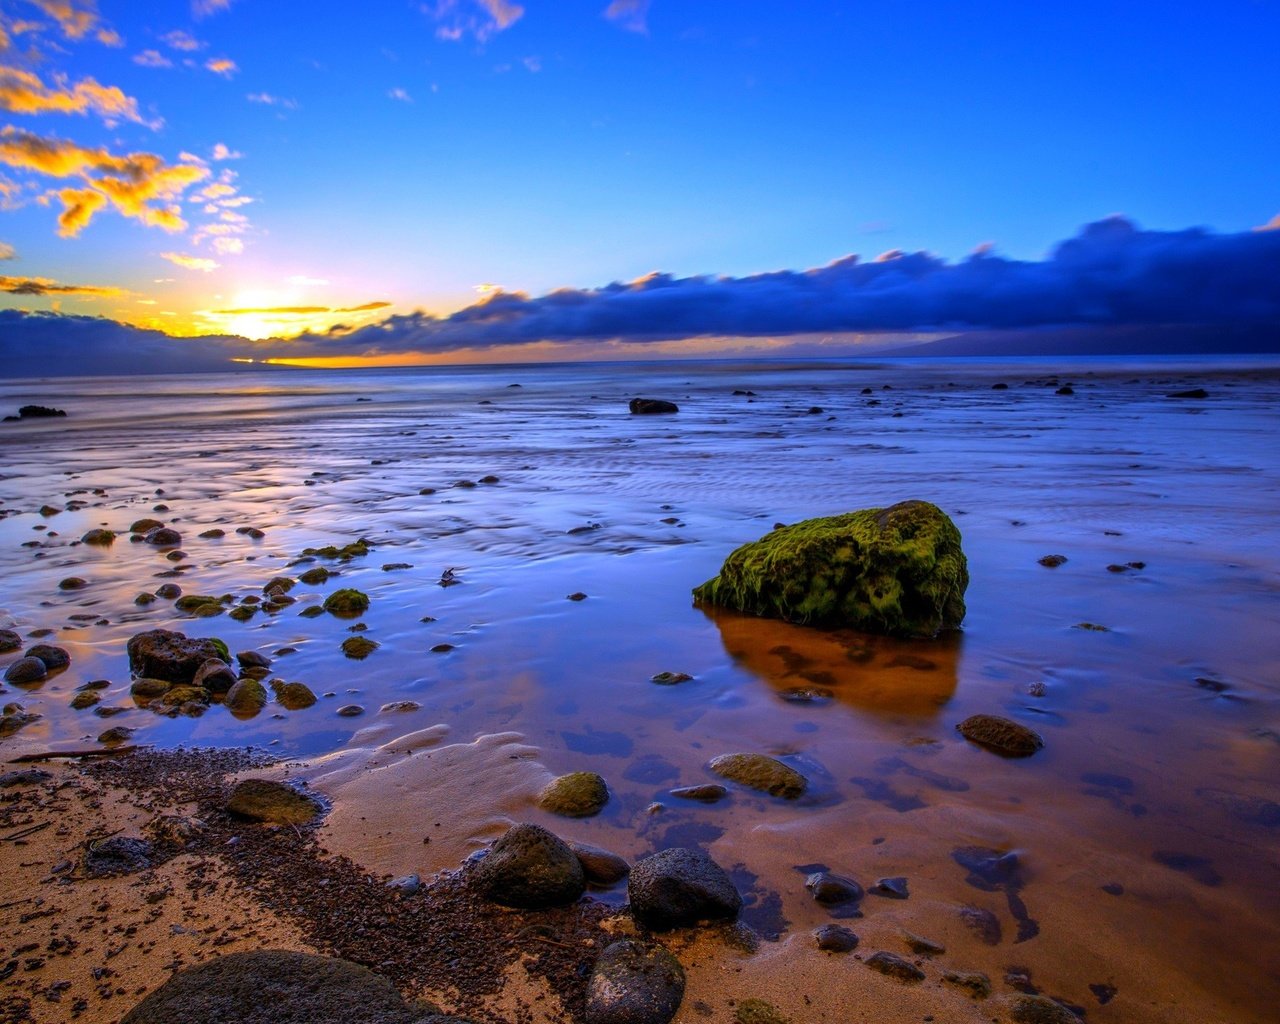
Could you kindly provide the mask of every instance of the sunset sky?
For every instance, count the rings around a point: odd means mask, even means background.
[[[152,328],[171,334],[295,338],[297,353],[405,358],[527,348],[705,340],[808,335],[1149,318],[1170,297],[1173,320],[1279,317],[1280,223],[1280,4],[1271,0],[1046,4],[879,0],[780,3],[679,0],[389,0],[358,5],[327,0],[0,0],[0,345],[71,330],[87,345],[126,346]],[[1122,266],[1134,301],[1094,291],[1099,267]],[[1180,273],[1215,285],[1191,302]]]

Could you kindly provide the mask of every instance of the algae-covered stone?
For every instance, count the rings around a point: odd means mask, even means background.
[[[322,807],[315,799],[284,784],[270,780],[251,778],[237,784],[231,794],[226,805],[227,810],[233,814],[257,821],[284,824],[305,824],[321,813]]]
[[[362,636],[354,636],[346,638],[341,645],[341,649],[346,657],[357,660],[362,660],[378,648],[379,644],[375,641]]]
[[[310,569],[300,574],[298,578],[302,583],[309,585],[316,585],[324,583],[333,574],[326,568],[321,566]]]
[[[596,773],[588,771],[577,771],[556,778],[543,789],[538,799],[539,806],[552,813],[569,817],[588,817],[599,813],[608,801],[608,789],[604,779]]]
[[[333,592],[326,597],[323,606],[324,610],[341,617],[355,617],[365,612],[369,606],[369,599],[367,595],[360,591],[350,588],[344,588]]]
[[[211,595],[187,594],[176,599],[175,606],[177,610],[188,613],[194,613],[203,606],[208,605],[219,607],[222,601],[219,597]]]
[[[134,680],[130,688],[131,695],[143,701],[150,700],[162,696],[174,685],[170,681],[147,677],[142,677]]]
[[[969,581],[958,529],[938,507],[923,501],[905,501],[887,508],[875,508],[783,526],[730,554],[717,576],[693,590],[698,602],[801,623],[844,627],[897,636],[933,636],[942,629],[958,627],[965,614],[964,593]]]
[[[1040,735],[1027,727],[1000,716],[981,714],[970,716],[955,727],[968,740],[1007,757],[1027,757],[1035,753],[1045,745]]]
[[[83,544],[105,546],[112,544],[116,538],[116,534],[112,530],[103,528],[96,528],[88,531],[80,538]]]
[[[315,693],[303,683],[273,680],[270,685],[279,704],[289,710],[300,710],[314,705],[317,700]]]
[[[229,711],[237,717],[252,717],[264,708],[268,700],[267,689],[255,679],[240,679],[226,694],[225,703]]]
[[[575,901],[585,891],[586,881],[580,861],[569,846],[558,837],[537,825],[524,823],[514,826],[494,843],[485,857],[476,864],[473,876],[477,888],[491,900],[511,907],[536,908],[566,905]]]
[[[802,795],[807,787],[807,780],[804,775],[780,761],[766,755],[751,753],[735,753],[722,755],[712,760],[709,765],[710,769],[722,777],[757,790],[788,799],[794,799]]]

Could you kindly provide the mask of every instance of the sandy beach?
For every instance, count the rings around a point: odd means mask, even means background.
[[[1018,997],[1040,992],[1089,1022],[1268,1021],[1279,993],[1280,642],[1277,421],[1280,371],[1265,362],[1071,360],[490,368],[412,373],[290,373],[2,384],[0,401],[65,406],[63,422],[4,424],[0,558],[7,576],[0,626],[70,653],[70,666],[32,684],[3,683],[7,721],[0,759],[92,748],[114,727],[136,754],[3,765],[49,773],[0,789],[0,1021],[114,1021],[177,968],[235,950],[276,947],[345,956],[388,976],[405,992],[481,1022],[581,1020],[586,978],[602,946],[634,931],[621,882],[563,911],[505,911],[468,890],[463,863],[518,821],[636,860],[668,847],[700,848],[728,870],[745,901],[739,927],[679,930],[660,936],[688,973],[678,1022],[741,1020],[744,1000],[763,1000],[789,1021],[1011,1020]],[[936,502],[961,529],[971,577],[963,631],[922,642],[825,631],[693,606],[689,595],[735,547],[786,523],[913,498]],[[160,713],[132,694],[126,641],[156,627],[220,640],[269,662],[264,678],[305,684],[317,703],[292,710],[279,700],[239,718],[218,701],[198,715]],[[303,785],[327,806],[315,828],[248,826],[222,810],[229,786],[247,774]],[[807,777],[806,795],[789,801],[735,786],[715,804],[680,799],[671,790],[717,781],[707,762],[733,750],[770,754]],[[158,814],[200,820],[198,833],[139,872],[95,878],[85,865],[95,839],[145,835]],[[976,713],[1003,714],[1039,731],[1046,747],[1028,760],[1004,760],[960,738],[955,724]],[[565,819],[540,808],[537,796],[553,777],[584,769],[605,777],[610,799],[598,816]],[[824,868],[873,888],[878,879],[906,878],[907,899],[868,895],[835,913],[805,890],[806,876]],[[368,593],[369,609],[354,619],[310,612],[341,587]],[[908,958],[925,976],[909,984],[866,967],[878,950]],[[176,547],[130,542],[130,525],[146,516],[180,532]],[[852,954],[819,951],[812,932],[834,922],[860,936]],[[319,566],[333,574],[273,602],[265,587]],[[636,393],[679,402],[671,417],[629,416]],[[201,610],[153,595],[166,584],[215,600]],[[368,549],[346,560],[304,552],[363,539]],[[991,985],[983,999],[946,977],[979,972]],[[413,894],[386,885],[412,873],[425,881]],[[354,637],[377,645],[358,659],[340,647]],[[116,532],[111,545],[80,543],[92,528]],[[690,676],[674,687],[652,682],[663,671]],[[1199,386],[1205,399],[1167,397]]]

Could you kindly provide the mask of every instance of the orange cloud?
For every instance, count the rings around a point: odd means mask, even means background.
[[[210,272],[221,265],[211,259],[173,252],[165,252],[160,254],[162,258],[176,265],[187,269],[205,272]]]
[[[19,114],[63,113],[83,115],[93,111],[109,123],[117,119],[123,119],[142,124],[147,123],[139,113],[136,100],[122,92],[118,87],[102,85],[92,78],[87,78],[72,86],[63,76],[56,76],[52,86],[47,86],[37,74],[14,67],[0,66],[0,107]]]
[[[13,246],[7,243],[0,242],[0,261],[10,260],[16,258],[16,251]]]
[[[95,0],[31,0],[27,0],[56,22],[67,38],[78,40],[83,38],[95,28],[99,21]],[[111,36],[110,30],[104,30]]]
[[[114,297],[122,294],[121,289],[104,286],[61,284],[46,278],[19,278],[0,275],[0,292],[18,295],[42,296],[51,294],[62,295],[80,295],[100,297]]]
[[[86,226],[105,202],[86,199],[85,192],[93,191],[124,216],[172,232],[187,227],[174,202],[185,189],[209,176],[208,168],[188,163],[169,164],[158,155],[142,152],[118,155],[101,148],[87,148],[67,140],[43,137],[9,126],[0,129],[0,162],[22,170],[55,178],[80,178],[84,188],[64,190],[57,195],[65,207],[59,222],[60,234],[73,236]]]
[[[210,71],[228,78],[232,77],[239,69],[234,61],[226,57],[210,59],[204,66]]]

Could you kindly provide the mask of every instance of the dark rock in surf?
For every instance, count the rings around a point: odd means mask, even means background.
[[[636,397],[629,402],[629,409],[632,414],[654,414],[675,413],[679,411],[678,406],[671,401]]]
[[[134,635],[127,644],[131,672],[136,676],[164,680],[174,683],[190,683],[205,661],[222,660],[226,652],[217,642],[204,638],[189,638],[179,632],[157,629]]]
[[[1018,723],[1000,716],[980,714],[969,717],[955,727],[968,740],[1005,757],[1030,757],[1044,746],[1044,741],[1036,732]]]
[[[685,848],[670,848],[643,859],[633,866],[628,886],[632,915],[644,926],[654,930],[666,930],[707,920],[734,920],[742,907],[742,899],[728,874],[704,852]]]
[[[63,648],[47,644],[37,644],[29,648],[25,653],[26,657],[38,658],[50,672],[66,668],[71,664],[70,654]]]

